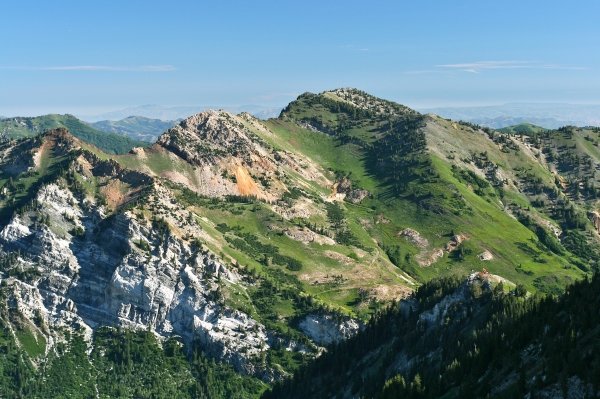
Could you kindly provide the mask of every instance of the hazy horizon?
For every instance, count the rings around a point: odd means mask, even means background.
[[[4,112],[0,114],[1,118],[24,117],[33,117],[51,114],[69,114],[88,122],[94,122],[102,120],[117,120],[132,116],[140,116],[149,118],[166,120],[184,117],[180,116],[173,118],[162,118],[158,115],[151,112],[135,112],[144,108],[153,109],[175,110],[180,109],[193,109],[197,110],[181,115],[190,115],[195,112],[200,112],[207,109],[223,109],[237,113],[241,112],[266,111],[281,111],[289,102],[276,105],[244,104],[180,104],[174,105],[152,104],[146,104],[117,107],[106,107],[101,109],[91,108],[83,108],[71,110],[65,108],[33,109],[28,112],[16,113]],[[410,104],[398,102],[424,113],[444,111],[454,111],[472,109],[500,108],[500,107],[521,105],[526,106],[557,106],[590,107],[600,106],[600,103],[550,102],[509,102],[482,104],[461,103],[453,105],[425,106],[414,106]],[[111,114],[122,114],[122,117],[110,117]]]
[[[600,103],[600,78],[596,72],[600,62],[597,39],[600,29],[595,20],[600,4],[590,1],[578,2],[577,7],[561,2],[527,3],[512,1],[491,4],[472,0],[458,4],[441,2],[408,4],[384,1],[366,6],[360,1],[321,3],[239,2],[220,4],[178,1],[167,4],[160,2],[106,2],[95,4],[70,1],[43,3],[28,1],[3,5],[4,18],[0,32],[11,39],[0,60],[0,115],[9,116],[53,113],[96,114],[147,104],[173,105],[220,104],[274,107],[285,105],[303,91],[319,92],[339,87],[355,87],[375,95],[417,108],[430,108],[498,104],[516,102]]]

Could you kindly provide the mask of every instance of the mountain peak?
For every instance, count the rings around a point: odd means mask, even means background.
[[[56,128],[47,130],[44,134],[44,135],[49,136],[61,136],[65,137],[68,136],[73,137],[72,135],[67,128],[63,127],[58,127]]]
[[[193,115],[183,120],[179,124],[168,130],[159,137],[157,144],[175,153],[189,162],[198,165],[215,162],[214,160],[228,154],[236,156],[248,153],[251,142],[243,125],[237,116],[225,111],[208,110]]]
[[[45,131],[42,135],[43,138],[49,140],[67,145],[70,148],[76,148],[81,146],[80,140],[71,133],[67,128],[63,127],[59,127],[51,129]]]
[[[233,195],[252,196],[259,198],[271,199],[278,196],[277,192],[281,191],[282,184],[273,184],[280,189],[263,187],[254,177],[258,177],[264,181],[275,181],[274,173],[277,169],[274,163],[274,155],[245,123],[243,118],[224,111],[209,110],[188,117],[161,135],[157,141],[155,148],[161,148],[179,157],[192,166],[195,176],[192,180],[204,182],[202,185],[188,184],[204,195],[211,196]]]
[[[203,126],[216,127],[217,124],[222,124],[226,120],[230,120],[236,116],[226,111],[213,109],[209,109],[190,116],[181,121],[178,125],[185,126]]]
[[[403,105],[377,97],[366,92],[355,88],[339,88],[323,92],[322,95],[333,97],[350,104],[360,109],[372,111],[380,115],[390,113],[388,114],[399,113],[397,112],[416,114],[417,112]]]
[[[348,88],[339,88],[326,91],[316,94],[308,92],[301,94],[297,99],[293,101],[282,111],[280,116],[292,117],[292,119],[297,119],[298,114],[307,115],[324,108],[336,113],[341,112],[353,114],[357,112],[373,117],[386,115],[390,116],[395,115],[418,115],[418,112],[410,108],[392,101],[386,100],[379,98],[359,89],[346,87]]]

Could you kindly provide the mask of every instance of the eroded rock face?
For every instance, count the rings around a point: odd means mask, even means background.
[[[287,175],[290,173],[299,175],[308,180],[315,180],[326,184],[330,183],[323,173],[322,169],[306,157],[283,150],[277,150],[263,138],[275,135],[256,119],[247,114],[235,115],[227,112],[210,110],[189,117],[160,136],[153,148],[159,151],[169,151],[193,166],[191,175],[163,176],[178,181],[204,196],[219,197],[230,195],[251,196],[271,202],[279,200],[284,193],[289,191]]]
[[[188,344],[198,340],[210,355],[228,362],[240,371],[270,379],[270,373],[255,360],[269,348],[267,330],[245,313],[226,307],[221,298],[219,280],[235,282],[240,278],[209,253],[192,249],[186,242],[168,233],[160,233],[144,220],[139,220],[128,212],[105,218],[102,208],[90,203],[78,200],[70,191],[55,184],[50,184],[41,189],[35,201],[35,209],[14,217],[0,233],[0,245],[4,253],[19,251],[21,256],[14,266],[22,272],[19,278],[9,278],[5,280],[12,288],[12,302],[25,318],[41,317],[48,326],[90,330],[103,325],[121,326],[139,329],[150,329],[162,337],[181,336]],[[50,343],[56,338],[51,328],[46,334]]]
[[[184,120],[160,136],[157,143],[192,163],[201,165],[213,163],[217,159],[229,155],[238,156],[251,163],[252,159],[251,154],[256,149],[248,135],[248,131],[236,120],[235,116],[225,112],[209,110],[192,116]]]

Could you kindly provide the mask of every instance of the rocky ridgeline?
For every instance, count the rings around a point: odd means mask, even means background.
[[[240,118],[227,112],[210,110],[189,117],[160,136],[156,144],[177,155],[194,166],[197,181],[203,182],[198,185],[188,184],[189,187],[203,195],[214,197],[221,197],[227,195],[246,195],[269,200],[276,198],[285,190],[284,185],[276,175],[277,164],[270,148],[244,126]],[[266,181],[273,182],[267,188],[263,183]]]
[[[267,156],[266,152],[256,144],[243,124],[237,120],[237,117],[227,112],[210,110],[192,116],[184,120],[160,136],[157,143],[191,163],[198,165],[214,164],[220,159],[227,156],[239,157],[249,164],[253,163],[253,155]]]
[[[275,149],[258,135],[257,130],[264,136],[274,135],[259,121],[248,114],[234,115],[224,111],[209,110],[189,117],[160,136],[154,148],[161,148],[181,158],[193,166],[193,177],[171,174],[166,177],[182,183],[202,195],[212,197],[222,197],[228,195],[252,196],[269,201],[276,201],[286,192],[291,178],[290,174],[297,174],[308,180],[316,181],[326,185],[331,184],[322,171],[307,159],[299,155]]]
[[[325,92],[324,94],[330,93],[348,103],[360,109],[370,111],[378,115],[409,114],[417,114],[417,112],[405,106],[373,96],[363,91],[352,88],[341,88]]]

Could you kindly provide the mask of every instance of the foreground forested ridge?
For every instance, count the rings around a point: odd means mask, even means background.
[[[6,381],[7,393],[59,392],[46,373],[68,372],[73,382],[89,371],[91,387],[110,396],[149,396],[163,394],[178,384],[186,386],[181,396],[201,391],[211,397],[255,396],[318,357],[326,347],[357,335],[373,316],[437,278],[461,281],[475,271],[486,269],[485,280],[519,296],[542,294],[560,295],[570,283],[589,277],[597,267],[600,218],[596,193],[600,131],[570,127],[554,131],[499,132],[420,113],[354,89],[339,89],[317,94],[305,93],[286,107],[278,118],[263,121],[246,114],[209,111],[193,115],[164,132],[152,146],[132,148],[128,153],[112,154],[61,127],[32,137],[5,139],[0,144],[0,287],[6,360],[20,367],[7,367]],[[494,315],[492,302],[480,300],[453,307],[447,324],[455,330],[477,328]],[[365,377],[373,395],[393,374],[379,373],[380,381]],[[168,363],[174,368],[140,369],[138,365]],[[413,363],[407,363],[405,381],[413,382]],[[71,367],[55,368],[68,356],[74,356]],[[157,387],[149,382],[160,374],[165,386]],[[434,288],[430,306],[442,299]],[[119,352],[102,349],[117,345]]]
[[[455,279],[433,281],[424,285],[409,299],[395,305],[373,319],[365,329],[356,336],[331,348],[327,353],[298,371],[291,380],[276,385],[264,398],[317,398],[332,397],[413,398],[505,398],[528,397],[561,398],[596,397],[600,394],[600,312],[600,275],[574,284],[562,296],[531,296],[526,298],[517,291],[506,293],[502,284],[491,285],[486,274],[478,273],[470,277],[467,283]]]
[[[81,334],[72,335],[64,342],[57,344],[54,351],[44,360],[37,360],[28,355],[37,344],[32,337],[28,338],[20,333],[19,338],[25,346],[16,345],[9,329],[2,323],[0,334],[0,394],[6,398],[47,398],[54,397],[87,398],[94,397],[111,398],[247,398],[255,396],[265,389],[265,384],[255,379],[239,375],[231,367],[206,358],[200,348],[194,347],[191,352],[184,352],[181,342],[175,340],[160,341],[151,333],[100,329],[95,332],[91,345]]]
[[[563,296],[557,298],[533,296],[525,298],[518,291],[506,292],[501,284],[490,283],[486,274],[477,274],[466,281],[457,279],[436,280],[424,285],[410,298],[377,315],[357,336],[329,349],[323,356],[299,370],[291,381],[284,381],[265,394],[264,398],[295,397],[369,397],[384,398],[493,397],[502,398],[523,397],[530,393],[534,397],[593,397],[597,394],[600,369],[598,339],[600,280],[597,276],[570,286]],[[2,396],[46,397],[59,395],[90,396],[96,391],[107,397],[251,397],[264,389],[264,384],[238,375],[232,369],[209,360],[196,350],[186,354],[177,340],[168,340],[159,346],[152,334],[102,329],[95,332],[93,350],[88,356],[83,336],[74,335],[66,342],[57,346],[55,354],[33,368],[26,348],[16,347],[7,327],[2,325]]]

